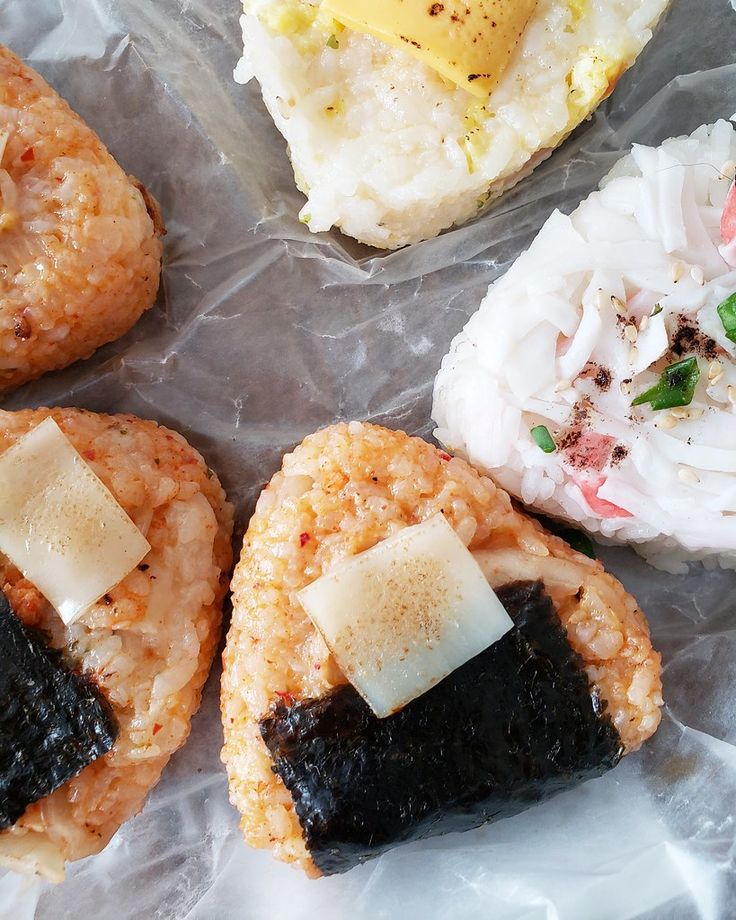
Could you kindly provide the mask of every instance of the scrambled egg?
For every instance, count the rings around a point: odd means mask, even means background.
[[[618,79],[626,68],[626,56],[623,49],[609,49],[604,56],[600,48],[590,48],[583,55],[569,74],[570,92],[568,102],[571,127],[575,126],[605,98],[613,89]]]

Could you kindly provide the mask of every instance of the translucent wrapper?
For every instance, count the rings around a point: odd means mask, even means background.
[[[304,200],[295,189],[283,142],[269,121],[256,86],[238,87],[230,77],[241,50],[237,0],[0,0],[0,38],[47,77],[98,132],[127,170],[145,182],[159,199],[169,229],[162,297],[130,334],[80,364],[25,388],[4,403],[7,408],[60,404],[149,416],[183,431],[220,474],[244,525],[257,492],[278,466],[281,455],[311,430],[340,418],[367,418],[428,436],[431,384],[441,358],[493,280],[528,243],[555,206],[570,212],[633,141],[652,144],[736,111],[736,17],[729,0],[676,0],[654,39],[608,101],[555,155],[479,220],[439,238],[386,256],[331,233],[312,237],[295,216]],[[218,673],[213,673],[188,745],[174,758],[140,816],[126,824],[103,854],[69,867],[67,881],[58,888],[10,874],[0,877],[0,916],[18,920],[93,916],[267,920],[289,918],[540,918],[727,918],[736,911],[736,661],[735,574],[694,568],[688,577],[656,573],[628,550],[604,550],[605,560],[642,602],[665,662],[666,713],[654,741],[606,776],[511,820],[477,831],[403,847],[347,875],[313,882],[242,843],[219,757]]]

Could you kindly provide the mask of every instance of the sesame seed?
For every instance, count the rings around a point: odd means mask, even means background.
[[[563,379],[556,384],[554,388],[554,392],[558,393],[571,388],[573,383],[568,379]]]
[[[681,468],[678,472],[678,477],[683,483],[692,484],[698,484],[700,480],[696,473],[691,468]]]
[[[624,334],[627,340],[632,343],[636,343],[638,336],[638,332],[637,328],[633,325],[627,325],[624,331]]]
[[[710,380],[708,386],[711,387],[718,385],[724,376],[724,372],[720,372],[717,376]]]
[[[622,313],[626,313],[628,310],[627,304],[617,296],[613,295],[611,297],[611,303],[613,307],[617,312]]]
[[[703,286],[705,283],[705,279],[703,270],[700,266],[694,265],[691,269],[690,274],[692,278],[698,285]]]
[[[671,272],[672,282],[677,283],[683,276],[685,271],[685,267],[681,261],[677,261],[672,264],[671,268]]]
[[[679,420],[690,420],[698,418],[702,416],[704,412],[704,410],[700,408],[675,407],[670,411],[673,417]]]
[[[732,160],[728,160],[721,167],[720,171],[725,178],[731,181],[736,177],[736,162]]]
[[[668,414],[663,416],[654,423],[656,428],[665,430],[674,428],[677,424],[677,420],[672,414]]]
[[[595,305],[598,310],[602,310],[607,306],[608,299],[602,289],[598,289],[595,300]]]
[[[649,324],[649,319],[650,319],[649,315],[645,314],[641,319],[639,326],[639,331],[640,333],[645,331]]]
[[[723,367],[720,361],[714,360],[709,364],[708,375],[708,379],[712,382],[721,376],[723,372]]]
[[[637,362],[639,353],[638,348],[634,345],[632,345],[629,352],[629,363],[633,365]]]

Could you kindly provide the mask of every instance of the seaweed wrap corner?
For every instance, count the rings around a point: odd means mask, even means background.
[[[638,749],[656,730],[661,717],[661,661],[651,644],[648,625],[635,600],[595,561],[575,551],[514,508],[508,496],[466,463],[403,433],[353,421],[317,432],[284,458],[283,466],[261,493],[233,578],[233,618],[223,659],[222,710],[231,800],[241,812],[245,840],[316,876],[345,871],[403,842],[470,828],[505,817],[615,766],[622,756]],[[336,661],[340,653],[302,604],[305,589],[346,564],[441,514],[477,563],[511,620],[506,634],[384,718]],[[345,614],[358,623],[358,603]]]
[[[49,794],[113,747],[119,730],[110,705],[89,680],[75,673],[65,665],[59,652],[49,648],[39,635],[26,628],[14,614],[4,594],[0,593],[0,697],[4,700],[0,715],[0,830],[12,826],[22,815],[28,805]]]

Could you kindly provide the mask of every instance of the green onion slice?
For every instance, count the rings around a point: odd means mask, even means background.
[[[327,46],[335,50],[339,48],[339,42],[335,34],[329,36],[326,42]]]
[[[660,303],[656,303],[650,315],[650,317],[652,317],[656,316],[660,313],[661,313],[663,309]]]
[[[723,325],[727,338],[736,344],[736,292],[717,307],[717,311]]]
[[[633,400],[632,406],[637,406],[649,403],[654,411],[689,405],[692,401],[700,375],[697,359],[693,356],[669,366],[664,370],[656,384]]]
[[[542,425],[532,428],[530,432],[532,437],[539,448],[546,453],[552,453],[556,451],[556,445],[547,427]]]

